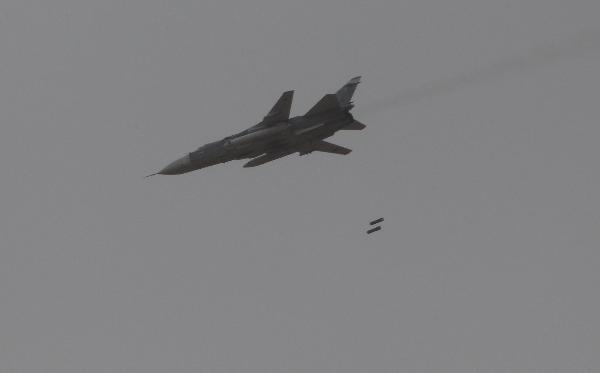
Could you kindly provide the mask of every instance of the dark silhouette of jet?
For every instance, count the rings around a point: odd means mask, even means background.
[[[284,92],[273,107],[261,122],[241,132],[218,141],[207,144],[171,163],[157,173],[148,176],[159,174],[166,175],[175,175],[182,174],[214,165],[240,159],[251,159],[243,167],[255,167],[297,152],[302,155],[317,151],[345,155],[351,152],[350,149],[324,141],[340,130],[363,130],[366,126],[353,118],[350,111],[354,106],[351,100],[355,90],[360,81],[360,77],[355,77],[350,80],[334,94],[327,94],[304,115],[291,118],[289,117],[294,91]]]

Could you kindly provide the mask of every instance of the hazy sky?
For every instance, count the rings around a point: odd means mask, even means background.
[[[0,171],[0,373],[161,372],[242,373],[525,372],[600,372],[600,125],[600,2],[593,0],[457,0],[369,1],[5,0],[0,3]],[[368,125],[367,131],[338,133],[331,141],[355,150],[348,156],[321,154],[291,156],[257,168],[242,169],[243,160],[179,176],[144,177],[191,150],[259,122],[283,91],[296,89],[292,115],[299,115],[356,74],[364,77],[356,93],[355,117]],[[383,231],[366,236],[367,221],[384,216]]]

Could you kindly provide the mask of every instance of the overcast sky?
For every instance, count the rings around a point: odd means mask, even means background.
[[[596,0],[301,0],[202,0],[3,0],[0,4],[0,373],[162,372],[240,373],[529,372],[600,372],[600,145],[600,3]],[[356,93],[355,117],[369,126],[365,131],[339,133],[330,141],[354,149],[347,157],[328,154],[295,155],[255,168],[243,169],[241,160],[184,175],[142,178],[188,152],[259,122],[284,90],[296,90],[292,115],[301,115],[317,101],[357,74],[364,78]],[[381,232],[365,235],[369,220],[386,217]]]

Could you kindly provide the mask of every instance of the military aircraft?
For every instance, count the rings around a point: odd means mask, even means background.
[[[171,163],[157,173],[148,176],[159,174],[166,175],[175,175],[182,174],[214,165],[240,159],[251,159],[243,167],[255,167],[297,152],[302,156],[316,151],[346,155],[352,150],[323,140],[333,135],[339,130],[363,130],[366,126],[353,118],[350,111],[354,106],[351,100],[355,90],[360,81],[360,76],[351,79],[334,94],[327,94],[303,116],[289,117],[294,91],[285,91],[261,122],[241,132],[218,141],[207,144]]]

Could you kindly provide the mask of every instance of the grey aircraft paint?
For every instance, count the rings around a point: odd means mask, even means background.
[[[218,164],[240,159],[251,159],[243,167],[254,167],[286,156],[296,152],[303,155],[318,151],[344,155],[350,153],[350,149],[324,141],[324,139],[333,136],[338,130],[363,130],[366,126],[354,119],[350,111],[354,106],[351,100],[357,85],[360,83],[360,76],[351,79],[334,94],[327,94],[304,115],[291,118],[289,116],[293,95],[293,91],[284,92],[277,102],[261,122],[241,132],[218,141],[207,144],[171,163],[157,173],[148,176],[159,174],[166,175],[176,175],[186,173]]]

